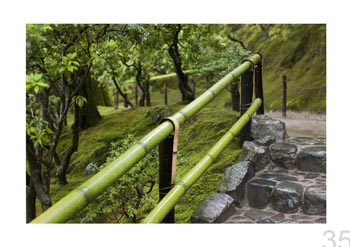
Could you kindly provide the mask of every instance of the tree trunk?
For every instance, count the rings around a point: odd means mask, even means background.
[[[84,68],[86,69],[82,69],[82,71],[80,75],[82,77],[81,80],[84,80],[81,85],[80,93],[79,94],[87,99],[87,103],[85,103],[80,113],[79,129],[83,130],[96,125],[102,118],[99,112],[98,111],[94,95],[93,88],[93,82],[89,71],[84,71],[89,68]],[[85,73],[89,73],[88,74],[85,78]]]
[[[28,135],[26,135],[26,154],[30,169],[31,183],[33,183],[36,193],[40,201],[42,209],[42,211],[44,211],[50,207],[52,205],[50,197],[42,178],[42,168],[41,164],[37,161],[36,153],[35,152],[34,145],[32,141]]]
[[[147,78],[144,84],[145,93],[146,105],[146,106],[151,107],[151,100],[149,86],[149,79],[150,79],[148,75]]]
[[[38,99],[40,103],[40,117],[43,122],[37,127],[41,130],[45,130],[45,126],[44,122],[48,123],[48,125],[52,127],[52,126],[49,115],[49,98],[47,90],[40,90],[39,94],[38,95]],[[50,191],[51,173],[51,161],[47,162],[43,162],[44,167],[42,167],[42,178],[46,188],[47,188],[47,191]],[[36,156],[40,158],[45,156],[45,151],[43,147],[37,145],[36,150]]]
[[[124,106],[126,107],[131,106],[129,107],[133,107],[133,105],[128,99],[126,94],[124,94],[119,86],[119,85],[114,76],[112,76],[112,81],[113,81],[116,88],[120,95],[123,97],[124,101]]]
[[[64,185],[68,183],[66,178],[67,172],[70,162],[71,157],[75,151],[76,152],[78,150],[79,138],[79,130],[78,126],[79,122],[79,111],[81,110],[75,103],[74,105],[74,123],[73,123],[71,128],[72,136],[72,143],[71,145],[64,155],[61,162],[59,168],[58,166],[56,175],[58,179],[57,183],[60,185]]]
[[[189,85],[188,84],[188,78],[184,73],[182,69],[182,61],[178,48],[178,36],[182,28],[180,24],[178,24],[177,29],[174,34],[173,41],[171,45],[169,47],[168,51],[174,63],[176,75],[177,75],[178,83],[182,98],[183,101],[190,101],[194,100],[194,95]]]
[[[36,199],[37,195],[35,189],[33,181],[27,173],[27,182],[26,201],[26,222],[28,223],[33,220],[36,216]]]

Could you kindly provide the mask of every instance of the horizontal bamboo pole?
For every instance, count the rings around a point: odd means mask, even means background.
[[[186,174],[184,178],[179,180],[176,184],[168,193],[150,213],[144,220],[143,223],[157,223],[161,222],[188,190],[204,173],[214,162],[232,140],[248,122],[261,105],[262,103],[261,99],[256,99],[252,105],[248,109],[232,127],[210,150],[202,160],[201,160]]]
[[[176,78],[177,74],[175,73],[168,73],[170,74],[160,75],[154,76],[150,78],[149,82],[156,81],[170,79]],[[188,71],[184,71],[185,76],[186,75],[190,75],[200,73],[200,71],[198,70],[186,70]],[[124,82],[129,83],[135,82],[135,79],[129,79]]]
[[[151,83],[153,81],[165,80],[168,79],[176,78],[176,73],[170,73],[170,74],[154,76],[150,78]],[[184,71],[184,74],[187,75],[195,74],[201,72],[197,70],[187,70],[189,71]]]
[[[30,223],[59,223],[66,222],[82,209],[88,205],[93,199],[100,195],[119,178],[129,170],[134,165],[144,157],[151,150],[155,147],[173,131],[173,126],[169,121],[165,121],[153,130],[137,143],[131,147],[124,153],[99,172],[93,176],[36,218]],[[177,120],[180,126],[187,120],[209,103],[228,85],[242,74],[253,66],[252,63],[257,64],[261,59],[261,54],[254,54],[249,60],[244,62],[238,67],[220,80],[200,96],[172,116]]]

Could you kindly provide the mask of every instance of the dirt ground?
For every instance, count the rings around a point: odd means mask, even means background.
[[[317,114],[306,112],[297,112],[287,111],[287,116],[282,118],[282,113],[277,111],[273,112],[271,111],[265,113],[266,115],[271,117],[271,118],[280,120],[286,124],[287,133],[291,137],[309,137],[326,138],[326,114]]]

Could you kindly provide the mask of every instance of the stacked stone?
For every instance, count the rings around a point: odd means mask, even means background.
[[[257,115],[252,120],[252,136],[255,141],[246,141],[243,146],[241,155],[237,163],[227,168],[217,193],[209,196],[202,201],[192,216],[191,221],[198,223],[209,223],[222,222],[234,212],[234,207],[242,208],[244,203],[248,203],[249,207],[261,211],[247,210],[246,215],[234,216],[230,223],[274,223],[281,213],[292,215],[301,211],[308,215],[326,215],[326,187],[325,183],[308,184],[311,179],[320,177],[320,173],[326,173],[326,149],[324,145],[301,147],[299,153],[297,144],[285,142],[287,137],[284,123],[280,121],[271,119],[264,115]],[[281,220],[280,223],[296,223],[293,219]],[[260,216],[264,214],[265,218],[258,218],[256,211]],[[298,181],[297,176],[302,176],[303,180]],[[273,208],[277,213],[270,212]],[[262,211],[268,207],[269,211]],[[272,215],[276,218],[267,218]]]

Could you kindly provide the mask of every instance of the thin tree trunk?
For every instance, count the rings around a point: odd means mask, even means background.
[[[126,94],[124,94],[119,86],[119,85],[114,76],[112,76],[112,80],[117,90],[123,98],[125,103],[127,104],[127,106],[133,107],[133,105],[128,99]]]
[[[68,183],[67,180],[66,176],[72,154],[78,150],[79,138],[79,123],[80,115],[79,113],[81,109],[75,104],[74,105],[74,122],[71,128],[72,136],[72,143],[68,150],[66,152],[62,159],[60,166],[58,167],[56,175],[58,179],[58,184],[60,185],[64,185]]]
[[[174,35],[172,44],[169,47],[168,51],[170,55],[173,60],[178,81],[179,88],[182,96],[182,100],[186,101],[190,101],[194,100],[194,95],[189,85],[188,84],[188,79],[187,75],[185,75],[182,69],[182,61],[178,48],[178,36],[182,28],[180,24],[178,24],[177,29]]]
[[[33,181],[28,174],[26,174],[28,178],[27,184],[26,199],[26,222],[28,223],[33,220],[36,216],[36,199],[37,195],[35,189]]]
[[[34,145],[32,141],[28,135],[26,135],[26,148],[27,160],[29,164],[30,170],[31,181],[33,184],[37,195],[41,203],[42,211],[48,210],[47,209],[52,206],[51,199],[43,181],[42,176],[42,168],[41,164],[37,161],[36,153],[35,152]]]
[[[44,122],[49,123],[50,123],[49,112],[49,102],[48,95],[47,91],[43,89],[42,91],[41,89],[38,95],[38,99],[40,103],[40,118],[44,121],[37,127],[41,130],[45,130],[45,126]],[[50,191],[51,173],[51,161],[47,162],[43,162],[42,164],[44,165],[42,173],[44,183],[48,192]],[[37,157],[45,157],[45,151],[43,147],[39,146],[36,149],[36,153]]]
[[[147,78],[144,84],[145,93],[146,105],[146,106],[151,107],[151,100],[149,84],[149,79],[150,79],[148,75]]]

